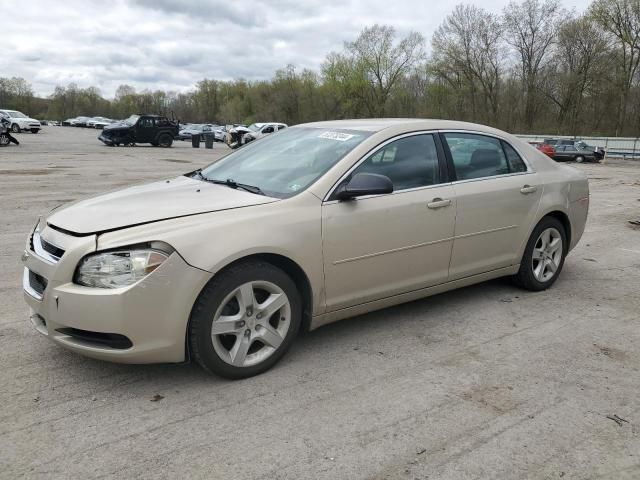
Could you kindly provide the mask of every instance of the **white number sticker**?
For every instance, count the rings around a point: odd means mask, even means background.
[[[318,138],[330,139],[340,141],[346,141],[356,136],[351,134],[347,134],[340,132],[327,131],[318,136],[320,137]]]

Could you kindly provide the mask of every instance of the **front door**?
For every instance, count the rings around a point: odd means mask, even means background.
[[[376,173],[389,177],[394,185],[394,193],[364,197],[349,201],[330,200],[324,203],[322,213],[323,248],[325,274],[326,307],[328,312],[426,287],[447,281],[455,219],[456,201],[451,184],[442,184],[441,166],[433,134],[420,133],[401,137],[384,144],[360,163],[344,181],[356,173]]]
[[[457,215],[449,278],[453,280],[517,264],[517,256],[522,242],[526,241],[530,226],[535,216],[543,189],[536,173],[530,170],[510,144],[495,137],[476,134],[451,132],[441,134],[457,179],[453,184],[457,201]]]

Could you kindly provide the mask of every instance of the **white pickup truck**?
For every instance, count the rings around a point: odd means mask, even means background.
[[[41,129],[41,124],[39,121],[29,117],[21,112],[13,110],[0,109],[0,115],[1,115],[10,120],[11,124],[10,128],[13,133],[19,133],[24,130],[31,131],[31,133],[38,133]]]

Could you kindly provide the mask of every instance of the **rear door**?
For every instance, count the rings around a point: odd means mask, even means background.
[[[512,145],[497,137],[484,134],[463,132],[442,132],[441,136],[450,167],[454,174],[453,186],[457,203],[457,215],[449,275],[449,281],[482,273],[516,264],[519,260],[517,256],[521,243],[525,240],[536,213],[543,189],[537,174],[528,166]]]

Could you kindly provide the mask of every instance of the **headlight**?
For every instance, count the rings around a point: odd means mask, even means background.
[[[84,258],[79,265],[74,279],[75,283],[89,287],[106,288],[117,288],[130,285],[143,278],[160,266],[169,256],[165,253],[152,249],[131,249],[93,254]]]

